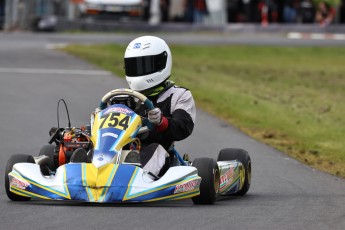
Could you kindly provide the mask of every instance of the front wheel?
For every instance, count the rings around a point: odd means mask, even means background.
[[[215,201],[218,193],[219,187],[219,171],[217,163],[212,159],[208,158],[198,158],[193,161],[193,162],[192,166],[196,167],[198,171],[198,175],[202,178],[200,186],[200,195],[197,196],[192,198],[192,200],[194,204],[213,204]]]
[[[241,196],[245,195],[248,191],[250,187],[251,181],[251,160],[249,155],[248,152],[242,149],[228,148],[221,150],[218,156],[217,161],[229,161],[236,160],[242,163],[244,167],[245,173],[245,178],[243,187],[235,194],[233,195],[237,195]]]
[[[10,191],[10,185],[9,178],[8,174],[12,171],[13,167],[14,164],[19,163],[35,163],[34,158],[30,155],[21,154],[17,154],[17,155],[10,156],[12,157],[8,160],[6,167],[5,178],[5,187],[6,193],[9,199],[10,199],[13,201],[27,201],[31,199],[30,197],[21,196],[14,193]]]

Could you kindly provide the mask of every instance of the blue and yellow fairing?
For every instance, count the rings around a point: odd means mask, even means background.
[[[174,200],[183,199],[199,195],[199,187],[201,179],[197,174],[197,171],[191,167],[178,166],[169,172],[169,171],[158,181],[151,181],[148,176],[145,182],[146,173],[139,167],[132,165],[107,164],[98,168],[90,163],[74,164],[70,163],[60,167],[53,179],[49,179],[37,174],[39,171],[39,166],[34,164],[26,163],[20,163],[15,165],[13,171],[9,174],[10,180],[10,190],[18,195],[44,199],[69,200],[91,202],[148,202],[162,200]],[[29,170],[32,173],[28,174]]]
[[[94,153],[92,161],[96,167],[102,166],[108,163],[120,163],[116,161],[121,158],[119,155],[122,148],[127,144],[133,141],[136,136],[138,131],[142,124],[141,117],[125,105],[116,104],[109,107],[96,114],[92,126],[92,132],[91,139],[94,145]]]

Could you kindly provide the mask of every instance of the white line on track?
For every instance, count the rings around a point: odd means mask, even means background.
[[[45,45],[46,49],[52,50],[56,49],[60,49],[65,47],[69,44],[67,43],[49,43]]]
[[[290,32],[292,33],[288,33],[287,37],[291,39],[301,39],[302,38],[302,34],[300,33]]]
[[[345,34],[334,34],[334,39],[337,40],[345,40]]]
[[[295,32],[291,32],[287,34],[287,36],[289,39],[293,39],[316,40],[336,40],[340,41],[345,40],[345,34],[341,34],[323,33],[303,33]]]
[[[314,34],[310,34],[310,38],[316,40],[322,40],[326,39],[326,35],[325,34],[321,34],[315,33]]]
[[[0,73],[11,73],[30,74],[52,74],[71,75],[94,75],[103,76],[110,75],[113,73],[108,72],[108,71],[94,70],[77,70],[57,69],[44,69],[24,68],[1,68],[0,66]]]

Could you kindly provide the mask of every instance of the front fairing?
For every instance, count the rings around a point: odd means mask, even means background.
[[[182,166],[171,167],[161,179],[153,181],[147,173],[141,168],[133,165],[121,164],[109,164],[96,168],[94,164],[88,163],[69,163],[59,167],[54,177],[48,178],[41,175],[39,165],[30,163],[19,163],[14,165],[13,170],[9,175],[10,186],[10,190],[18,195],[42,199],[65,200],[69,200],[91,202],[149,202],[161,200],[175,200],[184,199],[199,195],[199,188],[201,179],[197,173],[197,169],[191,166],[190,167]]]
[[[108,163],[120,163],[116,161],[120,158],[122,148],[127,144],[133,141],[137,134],[140,127],[141,127],[142,123],[140,116],[138,115],[132,110],[126,106],[121,104],[115,104],[103,110],[95,115],[92,126],[92,134],[91,139],[94,145],[94,152],[93,156],[92,163],[98,168]]]

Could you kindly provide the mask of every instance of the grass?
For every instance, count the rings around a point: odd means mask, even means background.
[[[173,61],[173,70],[172,79],[179,84],[191,89],[198,107],[220,117],[252,136],[270,145],[311,166],[341,177],[345,177],[345,48],[319,47],[287,47],[233,46],[194,46],[172,45]],[[124,76],[123,63],[123,57],[125,46],[117,45],[104,45],[84,46],[74,45],[65,48],[66,51],[91,62],[120,76]]]

